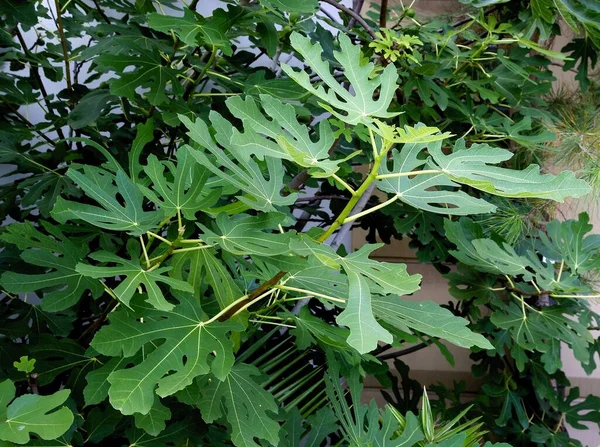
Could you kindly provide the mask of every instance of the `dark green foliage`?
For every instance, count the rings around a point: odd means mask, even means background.
[[[464,23],[416,22],[413,11],[384,11],[364,22],[332,1],[227,1],[208,16],[197,13],[198,2],[58,1],[8,0],[1,3],[0,158],[5,175],[0,187],[0,444],[52,445],[375,446],[489,446],[488,438],[522,445],[571,442],[561,424],[600,423],[597,396],[580,399],[576,388],[563,396],[555,386],[567,386],[560,358],[561,341],[590,372],[599,348],[589,331],[600,319],[582,299],[596,294],[589,278],[600,266],[600,242],[583,214],[578,221],[548,223],[543,230],[521,216],[546,216],[547,202],[585,195],[590,187],[567,170],[554,176],[539,169],[538,150],[555,137],[545,126],[556,119],[545,108],[553,77],[547,66],[565,55],[545,49],[542,41],[554,35],[557,14],[586,33],[566,48],[585,88],[597,59],[595,12],[586,1],[537,1],[516,11],[511,5],[489,0]],[[474,373],[486,382],[471,408],[460,404],[460,389],[436,391],[451,402],[431,401],[403,368],[394,406],[361,405],[362,379],[371,374],[386,382],[388,350],[408,344],[435,345],[451,360],[443,340],[473,351]],[[422,261],[459,263],[447,276],[458,305],[445,307],[401,298],[420,289],[421,276],[410,274],[406,266],[373,260],[378,238],[409,237]],[[351,253],[341,246],[344,231],[355,222],[369,231],[369,244]],[[340,23],[317,12],[327,4],[340,14]],[[354,168],[368,166],[364,177]]]

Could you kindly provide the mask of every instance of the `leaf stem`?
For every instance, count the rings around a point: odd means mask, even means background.
[[[178,233],[181,238],[183,231],[184,233],[184,227],[183,225],[181,211],[179,207],[177,209],[178,228]]]
[[[170,246],[172,246],[172,242],[155,233],[148,231],[147,234],[159,240],[160,240]]]
[[[202,243],[205,241],[201,239],[183,239],[179,241],[179,243],[184,244],[189,244]]]
[[[373,154],[374,159],[377,158],[378,154],[378,151],[375,139],[374,134],[371,128],[368,128],[369,132],[370,138]]]
[[[565,264],[564,259],[560,261],[561,262],[557,276],[557,278],[556,282],[560,282],[564,267]]]
[[[206,75],[208,71],[213,64],[215,60],[218,49],[214,45],[213,44],[211,53],[209,58],[199,75],[197,79],[196,84],[193,88],[195,88],[196,85],[201,82]]]
[[[589,295],[571,294],[551,294],[548,296],[555,298],[571,298],[592,299],[596,299],[600,298],[600,294]]]
[[[407,172],[395,173],[377,175],[377,179],[379,180],[389,178],[407,177],[409,176],[425,174],[438,174],[443,172],[440,170],[436,170],[432,169],[430,170],[423,170]]]
[[[229,93],[220,92],[216,93],[197,93],[192,96],[197,97],[203,97],[222,96],[234,96],[241,95],[241,93]]]
[[[279,323],[271,321],[267,321],[263,320],[250,319],[247,321],[259,324],[267,324],[271,325],[276,326],[291,328],[296,328],[296,326],[282,323]]]
[[[345,207],[332,224],[327,231],[322,234],[317,240],[322,243],[324,241],[330,236],[341,226],[348,217],[362,196],[376,179],[377,177],[377,173],[382,162],[385,158],[392,144],[389,144],[382,148],[381,152],[375,157],[374,162],[367,177],[349,201]]]
[[[202,250],[214,247],[217,244],[213,244],[209,245],[204,245],[200,246],[183,248],[180,249],[176,249],[171,252],[171,254],[193,251]]]
[[[250,301],[246,301],[250,295],[245,295],[241,297],[223,309],[218,313],[214,316],[208,320],[202,323],[202,325],[207,325],[213,322],[217,321],[221,321],[221,318],[225,316],[229,318],[230,311],[235,310],[231,315],[232,316],[236,315],[246,309],[253,304],[274,293],[276,289],[270,289]],[[246,303],[239,307],[240,303],[245,303]]]
[[[285,291],[289,291],[301,293],[304,293],[311,296],[323,298],[328,300],[344,304],[346,301],[345,299],[337,298],[327,295],[315,292],[305,289],[298,288],[281,285],[275,285],[274,287],[281,290]]]
[[[147,268],[148,270],[151,266],[150,259],[149,259],[146,246],[143,239],[143,236],[139,236],[140,241],[144,256]]]
[[[353,195],[353,196],[356,195],[356,191],[347,183],[342,179],[334,173],[332,174],[332,178],[336,180],[339,183]]]
[[[344,220],[344,224],[351,222],[357,219],[376,211],[385,207],[397,201],[399,196],[400,195],[396,194],[386,201],[364,211],[351,215]]]

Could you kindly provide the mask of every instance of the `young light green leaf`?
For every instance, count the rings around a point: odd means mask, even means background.
[[[162,213],[158,211],[145,211],[142,206],[143,195],[138,186],[134,183],[121,171],[117,172],[116,176],[111,173],[100,168],[89,165],[81,166],[81,172],[71,167],[67,172],[67,176],[77,183],[86,194],[101,206],[97,206],[75,202],[59,198],[52,212],[53,217],[61,223],[71,220],[80,219],[100,228],[117,231],[125,231],[134,236],[138,236],[155,227],[162,218]],[[118,196],[123,198],[124,204],[119,203]]]
[[[190,148],[185,146],[177,150],[177,164],[167,161],[159,161],[157,157],[153,155],[149,156],[147,165],[144,170],[152,182],[152,188],[140,186],[145,195],[164,211],[165,216],[176,216],[181,212],[188,220],[195,220],[195,213],[202,209],[208,208],[216,203],[220,195],[220,190],[204,191],[206,182],[210,175],[210,171],[196,162],[189,155]],[[165,167],[169,177],[173,177],[171,182],[165,174]]]
[[[45,396],[29,394],[15,398],[16,388],[10,380],[0,381],[0,440],[21,444],[29,443],[31,432],[45,440],[56,439],[67,431],[73,422],[74,418],[73,414],[64,404],[70,394],[70,390],[61,390],[51,395]]]
[[[128,357],[134,363],[133,367],[114,371],[107,377],[110,383],[109,396],[111,404],[124,414],[128,415],[136,413],[147,414],[151,411],[156,394],[163,397],[171,395],[191,384],[195,377],[206,374],[210,371],[221,381],[228,375],[234,360],[233,345],[228,336],[229,332],[244,329],[241,325],[231,322],[213,322],[206,324],[207,317],[199,308],[196,301],[191,295],[178,293],[177,297],[181,304],[169,312],[159,311],[147,305],[132,303],[132,309],[123,308],[111,313],[109,325],[102,328],[92,341],[92,347],[103,355]],[[136,360],[131,358],[150,342],[155,347],[152,352]],[[215,355],[214,359],[209,368],[209,357]]]
[[[172,310],[175,306],[166,300],[158,284],[163,283],[175,290],[186,292],[193,292],[193,287],[187,282],[170,277],[163,274],[169,271],[171,267],[161,267],[154,269],[144,269],[138,260],[140,255],[139,246],[135,242],[128,247],[129,254],[131,259],[127,260],[109,252],[103,251],[92,253],[89,257],[94,260],[104,263],[113,263],[117,266],[95,266],[81,263],[76,266],[76,271],[85,276],[93,278],[110,278],[118,276],[123,278],[114,290],[115,295],[124,305],[129,306],[131,300],[139,288],[142,284],[147,294],[147,302],[157,309],[167,311]]]
[[[35,358],[29,359],[29,357],[27,356],[21,356],[19,360],[12,363],[16,370],[27,374],[29,374],[33,372],[35,368],[36,359]]]
[[[195,403],[200,410],[204,421],[210,424],[224,415],[232,429],[231,440],[236,447],[260,447],[255,439],[264,440],[278,446],[280,426],[274,418],[278,412],[278,406],[272,394],[262,388],[258,380],[261,376],[260,371],[253,365],[238,363],[232,367],[230,372],[224,380],[216,380],[208,376],[199,379],[195,390],[201,395]]]
[[[376,119],[374,131],[383,138],[387,142],[399,144],[414,143],[427,143],[440,141],[448,138],[453,135],[447,132],[443,133],[436,127],[429,127],[419,122],[415,127],[404,125],[406,126],[400,127],[384,123]]]
[[[210,116],[212,124],[217,130],[216,138],[218,143],[237,159],[237,164],[227,156],[226,152],[217,145],[210,134],[207,125],[200,119],[193,122],[184,116],[180,116],[181,121],[189,130],[188,134],[193,141],[207,150],[214,156],[214,162],[201,150],[190,149],[190,153],[199,163],[207,168],[214,174],[245,193],[243,196],[237,196],[239,200],[252,208],[266,212],[271,211],[277,211],[276,206],[290,205],[295,202],[297,194],[291,194],[285,197],[281,196],[281,188],[284,170],[281,161],[272,157],[265,157],[268,176],[266,180],[261,168],[256,161],[243,156],[239,156],[230,144],[233,133],[233,127],[216,112],[211,112]]]
[[[397,88],[398,74],[393,64],[388,65],[381,74],[373,76],[374,70],[374,63],[363,64],[360,47],[352,44],[349,38],[343,33],[339,34],[340,51],[335,51],[334,56],[343,68],[344,73],[350,84],[350,91],[346,90],[338,80],[331,74],[329,64],[322,59],[323,49],[319,43],[312,44],[309,38],[303,36],[298,33],[292,33],[290,40],[293,48],[303,56],[304,61],[329,89],[322,86],[315,87],[308,73],[304,71],[298,72],[286,64],[282,64],[283,71],[301,86],[324,102],[323,106],[335,116],[350,125],[363,124],[370,125],[374,118],[388,118],[397,115],[387,111]],[[373,98],[377,91],[377,99]]]

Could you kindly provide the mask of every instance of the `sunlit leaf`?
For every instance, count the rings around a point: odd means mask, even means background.
[[[381,74],[372,77],[374,68],[373,63],[362,64],[360,47],[352,44],[349,38],[344,33],[339,34],[340,51],[334,51],[334,57],[344,69],[344,73],[350,84],[351,91],[347,90],[331,73],[329,63],[322,60],[323,49],[319,43],[311,44],[310,39],[295,32],[290,38],[293,48],[302,56],[304,61],[329,89],[322,85],[315,87],[306,71],[296,71],[286,64],[282,65],[284,71],[301,86],[324,102],[323,106],[344,122],[353,125],[360,123],[365,124],[370,124],[374,118],[388,118],[397,115],[387,111],[397,88],[396,83],[398,76],[397,72],[392,64],[388,65]],[[374,97],[376,90],[378,95],[377,100]]]

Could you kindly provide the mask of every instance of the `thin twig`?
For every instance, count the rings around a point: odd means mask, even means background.
[[[353,0],[353,7],[352,9],[358,14],[360,14],[363,6],[364,4],[364,0]],[[356,21],[357,20],[353,17],[352,17],[349,22],[347,27],[348,29],[352,28],[352,27]]]
[[[377,40],[377,36],[374,31],[366,22],[360,15],[343,5],[339,3],[335,0],[320,0],[323,2],[329,4],[339,10],[345,13],[351,17],[363,27],[374,40]]]
[[[78,341],[84,340],[86,336],[92,333],[101,326],[106,319],[109,313],[116,307],[119,302],[115,300],[109,303],[103,313],[84,331],[78,339]]]
[[[311,202],[315,201],[332,200],[349,200],[349,197],[348,197],[341,195],[318,195],[314,196],[306,197],[301,197],[297,199],[296,199],[295,203],[302,202]]]
[[[71,105],[74,106],[74,92],[71,79],[70,65],[68,48],[63,26],[62,19],[62,13],[60,4],[60,0],[55,0],[56,12],[57,14],[56,19],[56,23],[60,38],[65,68],[65,77],[71,100]]]
[[[101,8],[98,3],[97,0],[93,0],[93,2],[97,11],[105,22],[110,25],[111,23],[110,19],[108,17]]]
[[[14,32],[26,56],[30,58],[29,64],[30,68],[30,74],[35,81],[42,95],[42,99],[43,99],[49,112],[55,109],[50,101],[48,94],[42,79],[39,73],[39,66],[32,62],[35,58],[34,54],[30,52],[22,35],[18,27],[15,27]],[[65,140],[65,136],[61,128],[57,124],[53,122],[53,125],[58,136],[61,140]]]
[[[319,8],[322,13],[333,22],[335,23],[339,23],[338,22],[325,8],[321,7]]]
[[[369,187],[361,197],[355,206],[350,216],[357,214],[363,211],[367,204],[375,189],[375,182],[369,186]],[[351,229],[353,224],[352,221],[346,223],[339,229],[337,234],[330,245],[335,252],[339,247],[346,236]]]
[[[386,27],[387,13],[388,4],[388,0],[381,0],[379,23],[380,28],[384,28]]]
[[[406,349],[386,354],[381,355],[376,358],[379,360],[384,360],[393,359],[407,355],[416,352],[425,348],[431,345],[431,343],[426,343],[424,342]]]
[[[10,113],[12,113],[16,115],[25,125],[31,128],[43,139],[49,144],[52,146],[55,146],[55,143],[46,135],[42,132],[36,129],[34,124],[32,123],[24,116],[19,112],[18,111],[13,109]],[[9,103],[9,107],[11,107],[12,109],[12,107]]]

